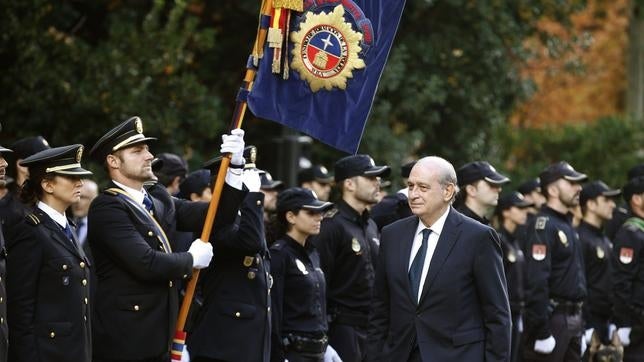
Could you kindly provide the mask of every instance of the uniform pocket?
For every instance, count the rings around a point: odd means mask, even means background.
[[[219,313],[235,319],[251,319],[255,317],[256,311],[257,308],[255,306],[243,303],[232,301],[223,301],[218,304],[217,309]]]
[[[153,295],[124,295],[122,296],[117,296],[116,301],[116,305],[119,310],[126,311],[130,311],[134,312],[145,311],[152,309],[158,304],[158,298]],[[157,301],[155,304],[155,300]]]
[[[40,323],[35,326],[35,333],[37,336],[46,337],[53,339],[63,336],[69,336],[72,331],[72,322],[51,322],[49,323]]]

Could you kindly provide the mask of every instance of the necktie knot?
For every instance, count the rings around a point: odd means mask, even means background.
[[[143,203],[144,206],[148,212],[152,212],[153,207],[153,203],[148,194],[144,194]]]

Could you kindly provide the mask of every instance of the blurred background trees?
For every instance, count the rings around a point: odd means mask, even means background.
[[[458,166],[474,159],[487,159],[517,182],[536,175],[549,162],[565,158],[579,169],[615,185],[621,185],[627,168],[644,160],[642,123],[643,79],[642,0],[505,0],[491,1],[455,0],[408,0],[360,149],[397,170],[401,162],[428,154],[442,155]],[[234,103],[257,26],[258,1],[155,0],[63,1],[26,0],[4,4],[0,9],[0,62],[2,66],[0,107],[1,145],[26,135],[42,134],[54,145],[82,143],[89,147],[108,129],[131,115],[142,116],[147,134],[159,137],[154,152],[175,152],[189,159],[192,169],[218,152],[219,135],[228,128]],[[329,166],[343,154],[266,120],[256,119],[246,112],[247,143],[259,145],[259,164],[284,178],[294,165],[283,162],[301,156]]]

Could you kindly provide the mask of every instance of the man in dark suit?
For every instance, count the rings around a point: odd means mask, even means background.
[[[509,304],[498,236],[492,229],[460,214],[450,206],[458,190],[455,170],[449,161],[433,156],[420,159],[413,168],[408,181],[410,206],[414,216],[397,221],[383,229],[376,275],[375,295],[368,330],[368,361],[508,361],[510,354],[511,326]]]
[[[95,159],[103,163],[111,180],[110,186],[94,199],[90,207],[88,218],[89,243],[92,251],[97,278],[96,301],[93,311],[93,343],[94,361],[125,361],[166,362],[169,358],[170,345],[178,312],[177,279],[189,277],[193,268],[208,267],[212,257],[212,246],[197,239],[191,245],[187,252],[175,252],[171,237],[178,230],[198,232],[203,226],[208,204],[172,198],[164,187],[158,184],[144,189],[144,183],[154,179],[151,166],[152,158],[147,143],[155,138],[145,137],[140,117],[132,117],[108,132],[96,143],[90,152]],[[230,168],[217,215],[217,222],[233,220],[244,193],[233,188],[241,189],[241,169]],[[222,152],[232,152],[231,166],[241,157],[243,150],[243,131],[237,130],[222,143]]]

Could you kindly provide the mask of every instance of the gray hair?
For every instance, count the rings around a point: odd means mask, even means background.
[[[459,190],[455,168],[450,162],[443,158],[438,156],[427,156],[418,160],[418,161],[414,167],[420,166],[429,168],[436,172],[437,181],[444,190],[450,184],[454,186],[455,191],[450,202],[451,203],[454,201],[455,197],[459,192]]]

